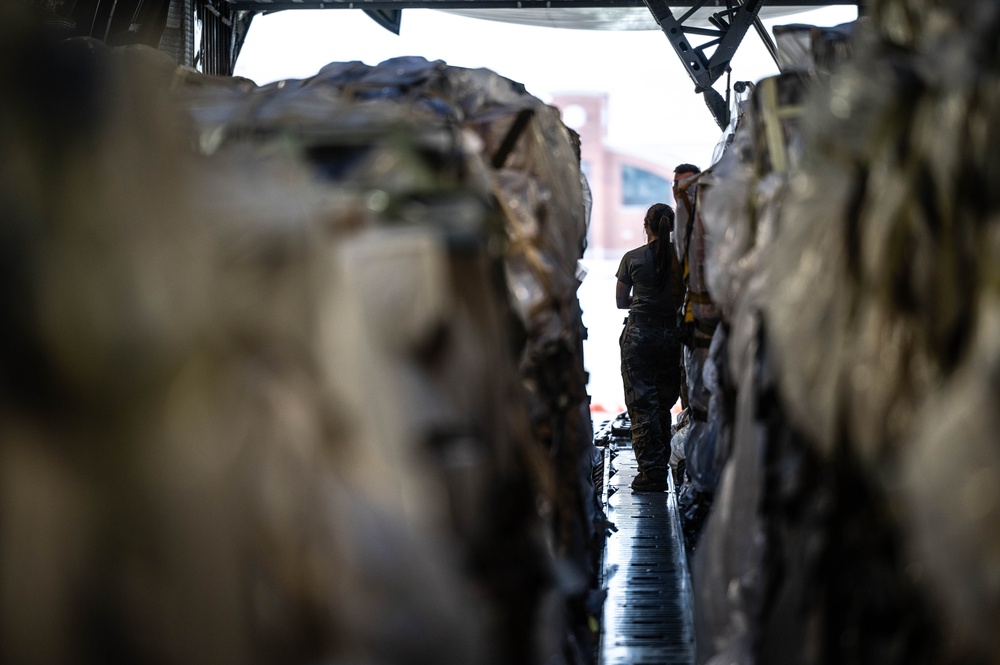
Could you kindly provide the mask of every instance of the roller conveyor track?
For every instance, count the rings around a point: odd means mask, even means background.
[[[617,529],[607,538],[603,574],[607,595],[604,606],[599,664],[604,665],[690,665],[694,663],[692,595],[674,486],[671,478],[668,492],[652,493],[633,493],[629,486],[637,471],[633,450],[627,444],[615,450],[614,444],[605,452],[606,508],[608,518]]]

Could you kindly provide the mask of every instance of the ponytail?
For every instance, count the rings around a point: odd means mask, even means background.
[[[669,239],[675,216],[674,210],[667,204],[658,203],[650,207],[646,215],[646,221],[647,225],[657,238],[655,253],[655,288],[660,291],[666,284],[669,278],[673,264],[673,252]]]

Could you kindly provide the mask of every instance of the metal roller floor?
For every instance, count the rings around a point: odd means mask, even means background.
[[[606,515],[616,528],[607,538],[602,578],[608,595],[604,605],[599,665],[694,665],[694,653],[691,586],[672,477],[667,492],[651,493],[633,493],[629,485],[637,472],[633,451],[627,442],[623,445],[610,444],[605,452]]]

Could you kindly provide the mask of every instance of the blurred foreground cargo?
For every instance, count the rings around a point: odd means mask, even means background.
[[[8,93],[0,102],[0,204],[3,214],[0,309],[5,322],[0,365],[0,653],[2,662],[319,663],[590,663],[601,600],[595,586],[604,521],[591,479],[592,435],[585,386],[576,264],[585,247],[586,219],[575,139],[555,111],[491,71],[461,69],[419,59],[332,64],[313,78],[258,87],[245,80],[204,77],[141,47],[113,50],[86,40],[49,43],[12,15],[4,17],[0,85]]]
[[[1000,390],[1000,226],[1000,4],[987,0],[953,2],[883,0],[871,3],[869,18],[851,26],[791,30],[785,35],[802,45],[805,62],[757,85],[727,153],[701,181],[698,200],[706,235],[708,288],[722,316],[710,362],[725,408],[708,415],[721,420],[720,458],[710,515],[700,534],[693,564],[698,654],[700,663],[1000,663],[1000,450],[998,446]]]

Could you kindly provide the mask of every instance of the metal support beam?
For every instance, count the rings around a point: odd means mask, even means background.
[[[724,74],[730,71],[730,63],[748,29],[754,25],[759,11],[765,0],[749,0],[728,10],[715,14],[712,22],[716,30],[686,26],[685,22],[698,9],[708,4],[707,0],[697,2],[679,18],[675,17],[666,0],[643,0],[669,41],[695,85],[695,92],[702,94],[718,125],[723,129],[728,125],[730,112],[727,101],[711,86]],[[696,35],[710,38],[699,45],[692,44],[688,35]],[[716,47],[710,56],[705,51],[712,47]]]
[[[222,76],[232,76],[237,58],[244,42],[255,12],[238,10],[224,0],[204,0],[198,7],[198,18],[201,23],[201,48],[195,59],[196,65],[200,65],[202,71],[207,74]]]
[[[382,27],[394,34],[399,35],[400,31],[402,15],[402,9],[364,9],[363,11],[371,18]]]
[[[466,9],[537,9],[542,10],[559,9],[647,7],[643,0],[225,0],[237,8],[269,13],[276,11],[314,9]],[[857,0],[766,0],[769,8],[795,8],[800,9],[833,6],[854,6]],[[726,0],[670,0],[670,6],[676,9],[696,6],[725,10],[727,6]]]

